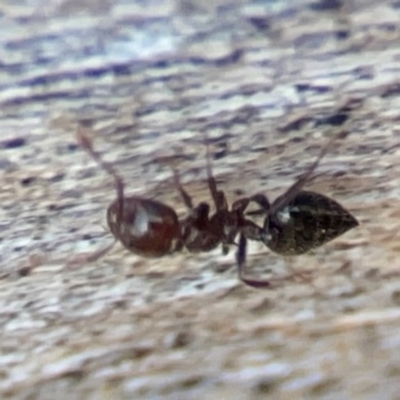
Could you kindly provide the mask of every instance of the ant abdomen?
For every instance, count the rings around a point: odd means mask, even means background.
[[[360,224],[350,213],[334,200],[319,193],[308,191],[300,191],[288,205],[282,210],[277,210],[275,214],[269,216],[265,222],[264,229],[266,234],[264,243],[273,251],[282,255],[299,255],[325,244]]]
[[[123,213],[119,217],[118,213],[120,205],[119,199],[115,199],[110,205],[107,211],[107,220],[109,228],[115,238],[123,244],[125,248],[134,253],[146,257],[161,257],[167,254],[175,251],[182,247],[181,229],[176,212],[170,207],[164,204],[154,200],[137,197],[125,197],[123,200]]]

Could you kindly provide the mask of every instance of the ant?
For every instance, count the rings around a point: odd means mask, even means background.
[[[161,257],[185,249],[193,253],[210,251],[221,245],[224,254],[228,253],[230,245],[237,245],[236,259],[239,279],[248,286],[259,288],[270,286],[270,281],[246,277],[246,264],[247,240],[261,241],[271,250],[282,255],[299,255],[324,244],[343,234],[359,224],[355,217],[334,200],[319,193],[302,190],[321,160],[329,150],[336,139],[342,136],[343,132],[335,135],[321,150],[317,158],[287,191],[271,203],[265,195],[260,194],[235,200],[230,209],[224,191],[218,190],[211,166],[209,146],[205,137],[207,153],[207,183],[216,211],[210,216],[210,207],[208,203],[202,202],[195,207],[191,197],[182,186],[177,171],[173,169],[174,184],[188,210],[188,215],[180,221],[174,209],[156,200],[135,196],[125,196],[123,179],[115,172],[113,167],[104,161],[93,147],[89,131],[81,124],[76,132],[79,144],[97,163],[101,168],[114,178],[117,196],[107,209],[107,224],[116,241],[120,241],[125,248],[134,253],[144,257]],[[262,228],[247,217],[253,215],[265,215]],[[245,213],[249,203],[254,203],[261,208]],[[108,249],[98,253],[104,255]],[[239,234],[239,242],[234,241]]]

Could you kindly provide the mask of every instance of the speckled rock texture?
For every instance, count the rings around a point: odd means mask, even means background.
[[[1,3],[0,68],[0,225],[0,399],[86,399],[165,399],[169,400],[226,399],[400,399],[400,85],[400,5],[399,1],[329,0],[273,1],[201,0],[26,0]],[[348,134],[321,162],[315,177],[306,187],[333,197],[356,216],[362,225],[310,254],[289,258],[278,257],[256,242],[250,245],[248,263],[255,275],[277,280],[271,290],[254,290],[238,282],[233,249],[224,257],[219,250],[202,254],[181,253],[160,259],[142,259],[116,245],[106,256],[94,262],[84,257],[113,242],[105,226],[105,210],[115,196],[113,182],[77,145],[75,133],[78,120],[92,125],[97,150],[123,175],[129,193],[158,199],[174,207],[182,217],[186,211],[173,186],[169,162],[173,162],[195,202],[211,200],[205,181],[204,132],[212,141],[213,168],[219,187],[225,191],[230,202],[244,195],[263,191],[275,199],[310,165],[329,136],[345,118]]]

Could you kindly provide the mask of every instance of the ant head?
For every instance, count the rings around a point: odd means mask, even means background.
[[[124,197],[124,185],[121,177],[117,174],[112,166],[104,161],[98,152],[94,150],[91,137],[91,130],[83,125],[79,125],[77,131],[77,140],[81,146],[102,169],[114,178],[117,193],[117,197],[110,205],[107,210],[107,221],[111,232],[114,236],[116,240],[120,241],[128,250],[144,257],[161,257],[171,252],[176,251],[182,247],[182,242],[181,227],[175,211],[167,205],[154,200],[134,196]]]

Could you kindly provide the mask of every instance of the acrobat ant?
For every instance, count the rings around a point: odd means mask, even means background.
[[[336,135],[322,148],[318,157],[287,191],[271,203],[265,195],[260,194],[235,200],[230,209],[223,191],[218,190],[212,171],[208,143],[206,143],[207,153],[207,183],[216,211],[210,216],[210,205],[204,202],[194,206],[191,197],[181,185],[178,173],[174,170],[174,184],[188,210],[188,215],[180,221],[174,208],[155,200],[136,196],[125,196],[123,179],[117,174],[112,166],[105,162],[93,148],[88,129],[80,125],[77,131],[77,138],[81,146],[115,181],[117,197],[109,206],[107,212],[107,222],[110,230],[116,240],[121,242],[126,249],[144,257],[159,257],[179,251],[185,248],[192,253],[209,251],[221,245],[224,253],[228,253],[230,244],[238,247],[236,258],[239,279],[247,285],[259,288],[271,286],[268,280],[246,278],[246,264],[247,240],[261,241],[271,250],[282,255],[299,255],[324,244],[343,234],[359,224],[352,215],[333,199],[319,193],[302,190],[321,160],[329,150],[336,139],[342,136],[342,132]],[[264,223],[261,228],[247,216],[264,215]],[[250,203],[254,203],[260,207],[257,211],[245,212]],[[239,243],[234,241],[239,234]]]

